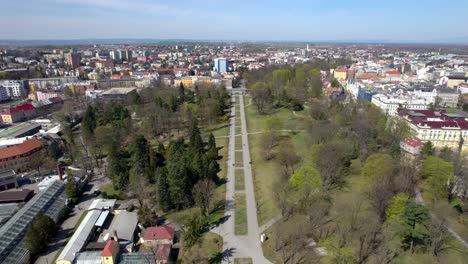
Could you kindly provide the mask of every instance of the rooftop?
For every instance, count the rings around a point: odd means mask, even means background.
[[[27,140],[20,144],[11,147],[0,149],[0,159],[3,159],[18,156],[29,152],[42,147],[42,144],[40,140],[36,139],[29,139],[31,140]]]

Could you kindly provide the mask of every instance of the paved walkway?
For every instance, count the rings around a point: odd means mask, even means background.
[[[447,231],[456,239],[466,248],[468,248],[468,244],[461,236],[448,226],[446,226]],[[416,188],[415,186],[415,191],[416,197],[415,199],[417,204],[425,205],[425,204],[420,191],[417,186]],[[430,213],[433,218],[437,219],[437,218],[432,212]]]
[[[244,236],[236,236],[234,232],[235,224],[235,169],[240,167],[235,167],[235,142],[236,138],[235,129],[235,104],[233,104],[231,111],[232,115],[230,123],[230,127],[227,175],[226,192],[226,203],[225,216],[227,220],[218,227],[211,231],[218,234],[223,237],[223,263],[233,263],[235,258],[251,258],[254,264],[272,263],[263,256],[260,238],[260,232],[257,217],[257,210],[254,189],[252,171],[250,163],[250,155],[246,122],[243,97],[242,93],[233,93],[232,99],[234,103],[238,98],[239,102],[241,125],[241,133],[245,190],[248,234]]]

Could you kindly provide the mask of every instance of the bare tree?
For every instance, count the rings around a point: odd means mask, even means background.
[[[280,145],[278,152],[276,156],[276,159],[281,168],[281,175],[286,179],[295,172],[295,167],[301,160],[301,156],[297,155],[293,146],[290,141],[287,141]]]
[[[210,212],[210,209],[212,200],[212,196],[215,186],[214,182],[210,179],[203,179],[194,185],[193,192],[194,197],[197,204],[200,208],[201,212],[206,216],[208,216]]]

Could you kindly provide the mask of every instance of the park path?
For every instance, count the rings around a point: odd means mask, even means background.
[[[447,231],[456,239],[466,248],[468,248],[468,244],[461,236],[448,226],[446,226]],[[417,203],[421,205],[425,205],[425,204],[420,191],[418,187],[415,187],[415,189],[416,199],[415,197],[416,203]],[[432,212],[430,213],[433,218],[437,219],[437,217]]]
[[[246,121],[244,106],[244,102],[242,93],[233,92],[231,114],[229,137],[229,145],[227,165],[225,222],[210,231],[218,234],[223,237],[223,259],[222,263],[233,263],[235,258],[251,258],[253,263],[257,264],[272,263],[263,256],[263,252],[260,240],[260,233],[257,216],[257,211],[254,188],[252,172]],[[245,193],[246,201],[247,225],[247,235],[235,235],[235,170],[244,169],[244,180],[245,190],[241,193]],[[235,146],[236,134],[235,130],[236,110],[236,100],[240,100],[238,105],[240,112],[241,136],[242,144],[243,166],[235,166]]]

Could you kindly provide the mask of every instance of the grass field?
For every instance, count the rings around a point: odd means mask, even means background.
[[[245,194],[241,193],[235,195],[235,235],[245,235],[248,233],[247,226],[247,218],[246,205],[246,201]]]
[[[242,145],[243,147],[242,141],[242,137],[240,136],[236,136],[235,139],[235,150],[242,150]]]
[[[279,213],[280,211],[276,205],[274,197],[273,188],[274,184],[279,181],[278,166],[274,160],[265,161],[261,155],[261,144],[260,140],[262,134],[254,134],[249,136],[250,151],[252,160],[256,202],[257,202],[258,216],[259,225],[262,225]],[[282,122],[282,129],[293,130],[304,130],[310,119],[293,115],[292,112],[286,109],[277,109],[267,116],[277,117]],[[245,108],[247,119],[247,131],[250,132],[264,131],[267,115],[259,115],[253,105]],[[290,139],[296,149],[296,153],[306,153],[307,149],[307,145],[305,141],[304,133],[280,132],[284,140]],[[246,97],[244,100],[249,101]]]
[[[234,264],[253,264],[252,259],[250,258],[235,258],[234,260]]]
[[[236,151],[235,154],[235,166],[241,166],[245,165],[243,163],[243,152],[241,151]]]
[[[209,259],[209,263],[221,263],[222,256],[222,252],[223,238],[217,234],[209,232],[208,232],[204,234],[203,235],[200,246],[202,250],[203,253],[207,255]],[[182,249],[180,254],[182,254],[177,258],[180,259],[184,259],[191,258],[184,255],[190,253],[190,252],[184,249]]]
[[[112,183],[108,183],[110,184],[103,185],[100,189],[101,193],[106,193],[107,197],[119,197],[120,193],[118,190],[115,190]],[[102,197],[102,194],[101,195]]]
[[[235,172],[235,190],[245,190],[244,175],[244,169],[236,169]]]

